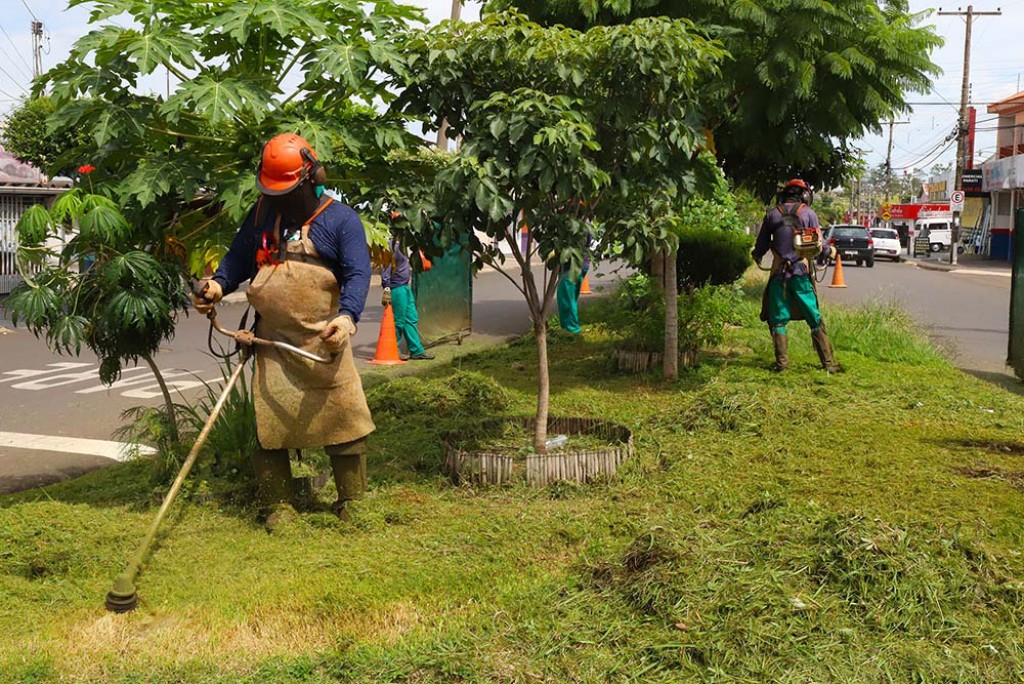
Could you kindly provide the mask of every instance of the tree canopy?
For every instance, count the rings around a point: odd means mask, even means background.
[[[85,143],[87,134],[81,127],[62,127],[53,131],[48,125],[47,120],[58,108],[51,98],[42,96],[27,99],[6,116],[0,136],[5,149],[19,159],[35,166],[49,175],[68,175],[79,165],[67,159],[66,152]]]
[[[641,17],[662,16],[691,19],[706,35],[720,39],[732,57],[721,66],[721,76],[705,83],[705,122],[714,133],[718,156],[730,177],[767,197],[781,179],[798,174],[822,187],[838,185],[857,158],[850,141],[870,131],[878,132],[883,121],[907,108],[907,94],[926,91],[939,70],[928,54],[942,42],[931,27],[921,23],[925,15],[909,13],[907,0],[833,0],[829,2],[806,2],[802,0],[490,0],[486,9],[499,10],[514,6],[544,25],[562,24],[582,29],[592,26],[625,23]]]

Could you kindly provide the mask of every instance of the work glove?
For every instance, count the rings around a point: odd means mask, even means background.
[[[204,315],[208,314],[213,308],[223,297],[223,291],[221,286],[216,280],[206,280],[197,291],[192,293],[191,298],[197,312]]]
[[[320,338],[323,342],[326,349],[333,354],[339,353],[352,335],[356,333],[356,327],[350,316],[346,315],[341,315],[330,321],[321,334]]]
[[[391,305],[392,301],[392,294],[390,288],[384,288],[381,303],[382,307],[386,307]]]

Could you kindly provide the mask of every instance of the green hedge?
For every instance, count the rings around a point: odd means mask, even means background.
[[[750,254],[754,241],[753,237],[738,231],[713,228],[686,229],[680,237],[677,258],[677,282],[680,292],[707,285],[728,285],[738,280],[751,264]]]

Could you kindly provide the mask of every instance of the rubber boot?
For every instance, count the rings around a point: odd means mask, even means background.
[[[334,511],[342,521],[347,521],[349,517],[348,502],[362,497],[367,488],[366,461],[366,439],[361,439],[352,442],[325,447],[326,454],[330,457],[338,498],[333,507]]]
[[[775,356],[775,361],[770,369],[776,372],[782,372],[788,369],[789,365],[788,344],[788,335],[784,332],[772,331],[772,338]]]
[[[844,368],[835,360],[831,344],[823,321],[820,326],[811,332],[813,346],[818,355],[822,368],[829,373],[840,373],[844,372]]]
[[[288,451],[258,448],[250,457],[257,485],[257,495],[260,506],[260,515],[268,532],[272,532],[283,523],[297,519],[297,514],[290,502],[292,492],[291,471]]]

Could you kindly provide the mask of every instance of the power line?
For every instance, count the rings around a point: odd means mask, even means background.
[[[16,45],[4,27],[0,24],[0,32],[2,32],[14,50],[14,54],[16,54],[26,68],[24,72],[27,77],[31,78],[30,74],[31,70],[27,62],[18,50]]]
[[[958,129],[954,127],[953,131],[935,145],[927,152],[923,154],[916,160],[903,166],[893,167],[900,170],[918,167],[926,166],[932,162],[921,163],[927,158],[932,157],[932,161],[942,155],[951,145],[957,138]],[[941,146],[942,148],[938,153],[933,155]]]
[[[953,146],[956,139],[954,138],[947,143],[946,146],[933,156],[927,162],[920,162],[902,167],[894,167],[900,170],[906,170],[912,168],[926,168],[934,163]]]
[[[26,9],[35,21],[39,21],[38,17],[35,15],[31,8],[27,3],[26,0],[21,0],[22,4],[24,5]]]
[[[10,80],[27,93],[29,91],[21,84],[17,78],[15,78],[0,65],[0,72],[7,76]]]

